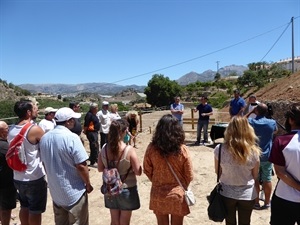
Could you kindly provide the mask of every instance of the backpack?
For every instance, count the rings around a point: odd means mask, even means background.
[[[122,194],[123,186],[124,186],[123,183],[127,177],[131,168],[131,166],[128,170],[126,174],[122,179],[119,173],[118,168],[119,163],[125,151],[127,146],[124,149],[120,157],[119,158],[115,168],[110,168],[109,165],[107,150],[107,145],[106,145],[104,150],[106,155],[107,166],[108,167],[103,170],[102,178],[103,180],[103,184],[101,187],[101,193],[105,195],[111,196],[115,196],[120,194],[121,192]]]
[[[25,132],[34,124],[29,123],[25,124],[23,128],[21,130],[18,135],[15,136],[9,144],[9,146],[8,150],[6,154],[6,160],[9,167],[14,170],[19,171],[24,171],[28,168],[27,167],[26,155],[23,143],[24,137]]]

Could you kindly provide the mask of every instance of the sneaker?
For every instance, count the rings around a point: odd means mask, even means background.
[[[271,205],[269,204],[265,204],[267,205],[263,205],[261,208],[262,210],[267,209],[269,209]]]
[[[262,209],[261,208],[259,203],[255,203],[253,207],[253,209],[258,210]]]

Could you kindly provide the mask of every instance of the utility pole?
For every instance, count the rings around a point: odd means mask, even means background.
[[[217,74],[219,70],[219,62],[221,61],[216,61],[217,65]]]
[[[294,17],[291,18],[292,28],[292,73],[294,73]]]

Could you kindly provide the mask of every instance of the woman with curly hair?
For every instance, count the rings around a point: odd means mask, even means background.
[[[184,144],[185,136],[184,132],[177,119],[170,114],[164,116],[159,120],[152,138],[152,142],[148,146],[144,158],[143,167],[144,165],[144,172],[152,183],[150,198],[150,204],[149,208],[153,211],[157,218],[157,225],[183,225],[183,217],[190,213],[189,208],[184,199],[184,190],[179,184],[168,166],[167,161],[171,166],[184,187],[187,188],[193,178],[192,165],[188,149]]]
[[[215,159],[215,172],[218,173],[218,169],[219,151],[221,151],[220,166],[220,182],[222,185],[222,189],[221,193],[223,201],[227,209],[226,224],[235,225],[237,224],[250,225],[250,219],[257,194],[255,187],[255,180],[258,176],[259,166],[260,149],[257,143],[258,139],[252,127],[248,122],[247,118],[238,116],[234,116],[229,123],[224,134],[224,144],[220,145],[217,145],[214,151]],[[238,213],[238,224],[236,218],[236,210]]]
[[[129,225],[132,213],[132,210],[136,210],[140,208],[140,202],[138,193],[137,188],[137,181],[136,176],[142,175],[142,169],[135,150],[132,146],[125,144],[123,140],[128,126],[127,120],[119,119],[112,121],[108,135],[108,142],[103,147],[99,154],[98,161],[98,171],[102,173],[105,168],[117,168],[123,183],[123,189],[121,194],[112,196],[108,195],[104,195],[105,207],[110,209],[111,219],[111,224],[120,224]]]
[[[129,131],[131,135],[130,136],[129,144],[131,145],[133,141],[133,147],[137,148],[136,143],[136,138],[138,134],[138,130],[139,120],[138,112],[136,111],[128,111],[125,117],[127,121],[129,124]]]

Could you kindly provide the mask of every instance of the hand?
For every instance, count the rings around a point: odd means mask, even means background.
[[[93,186],[90,184],[88,184],[87,183],[86,188],[87,193],[91,193],[93,190]]]
[[[206,116],[206,114],[204,113],[202,113],[201,116]]]

